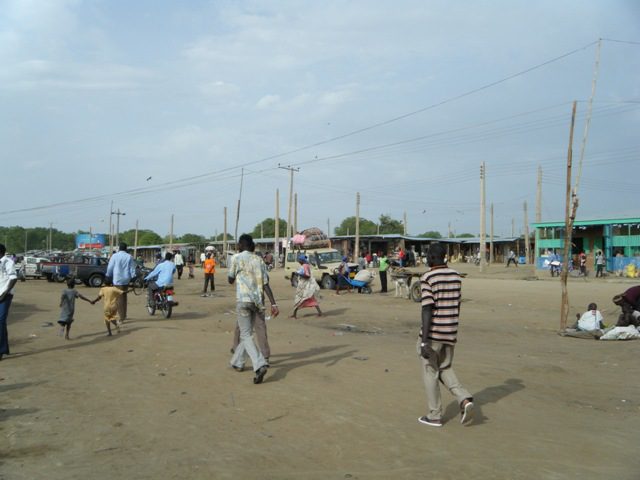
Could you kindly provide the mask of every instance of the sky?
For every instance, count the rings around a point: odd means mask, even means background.
[[[108,232],[110,206],[123,212],[121,231],[138,226],[167,235],[173,213],[176,235],[223,233],[223,207],[229,208],[228,230],[233,234],[242,173],[243,189],[238,232],[251,231],[263,218],[275,216],[276,188],[280,194],[280,217],[286,219],[290,173],[278,165],[299,168],[293,178],[298,200],[298,228],[335,226],[356,212],[356,192],[361,192],[360,216],[375,221],[383,213],[401,220],[406,211],[408,234],[480,232],[480,164],[485,161],[487,210],[493,202],[496,236],[523,232],[523,203],[528,202],[528,222],[535,222],[537,169],[542,166],[542,221],[564,219],[565,174],[572,101],[578,100],[574,144],[574,177],[578,169],[593,80],[598,38],[603,38],[594,100],[579,188],[578,219],[639,216],[637,168],[640,154],[640,3],[635,1],[429,1],[254,1],[0,0],[0,164],[5,174],[0,205],[0,225],[46,226],[50,223],[60,230]]]

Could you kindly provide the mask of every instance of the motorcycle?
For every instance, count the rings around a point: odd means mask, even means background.
[[[173,286],[164,286],[154,291],[151,297],[147,293],[147,305],[146,307],[149,315],[153,316],[157,310],[160,310],[164,318],[171,318],[173,307],[178,306],[178,302],[174,301],[174,290]]]

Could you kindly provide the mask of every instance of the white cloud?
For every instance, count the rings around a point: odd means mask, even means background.
[[[280,103],[281,99],[279,95],[271,94],[267,94],[260,98],[256,104],[257,109],[267,109],[275,106]]]

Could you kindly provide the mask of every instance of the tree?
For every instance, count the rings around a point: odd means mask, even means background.
[[[223,241],[224,239],[224,234],[222,233],[213,238],[214,241]],[[230,241],[234,239],[232,234],[227,233],[227,241]]]
[[[356,220],[355,216],[351,216],[344,219],[339,226],[335,228],[335,234],[338,235],[355,235],[355,228]],[[376,234],[377,230],[377,225],[373,222],[369,220],[364,218],[360,218],[360,235],[371,235]]]
[[[405,231],[401,221],[393,219],[390,215],[382,214],[379,218],[380,230],[380,234],[388,234],[397,233],[401,234]]]
[[[437,231],[427,231],[417,236],[424,238],[429,238],[438,239],[442,238],[442,235]]]
[[[206,238],[202,235],[190,233],[187,233],[176,239],[176,243],[187,243],[197,245],[202,245],[208,242],[207,241]]]
[[[266,218],[255,226],[251,234],[253,238],[260,238],[262,235],[266,238],[271,238],[275,237],[275,220],[272,216],[271,218]],[[286,237],[287,233],[287,222],[283,219],[279,219],[279,237],[282,238]]]
[[[456,235],[456,238],[473,238],[476,236],[470,233],[463,233],[461,234]]]
[[[49,233],[49,229],[44,227],[27,228],[16,226],[11,227],[0,227],[0,242],[4,243],[9,253],[22,253],[25,249],[25,238],[27,250],[46,250],[48,243]],[[69,251],[75,248],[75,233],[66,233],[56,229],[52,229],[51,233],[52,241],[52,248],[55,250]]]

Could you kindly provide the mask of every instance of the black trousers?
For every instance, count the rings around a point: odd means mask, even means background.
[[[183,275],[184,265],[179,265],[175,267],[177,268],[176,269],[178,274],[178,279],[181,279],[182,273]]]
[[[209,282],[211,285],[211,291],[215,291],[214,276],[213,272],[210,274],[205,274],[204,280],[204,284],[203,293],[206,293]]]
[[[387,292],[387,272],[385,271],[380,271],[379,273],[381,285],[381,293],[383,293]]]

